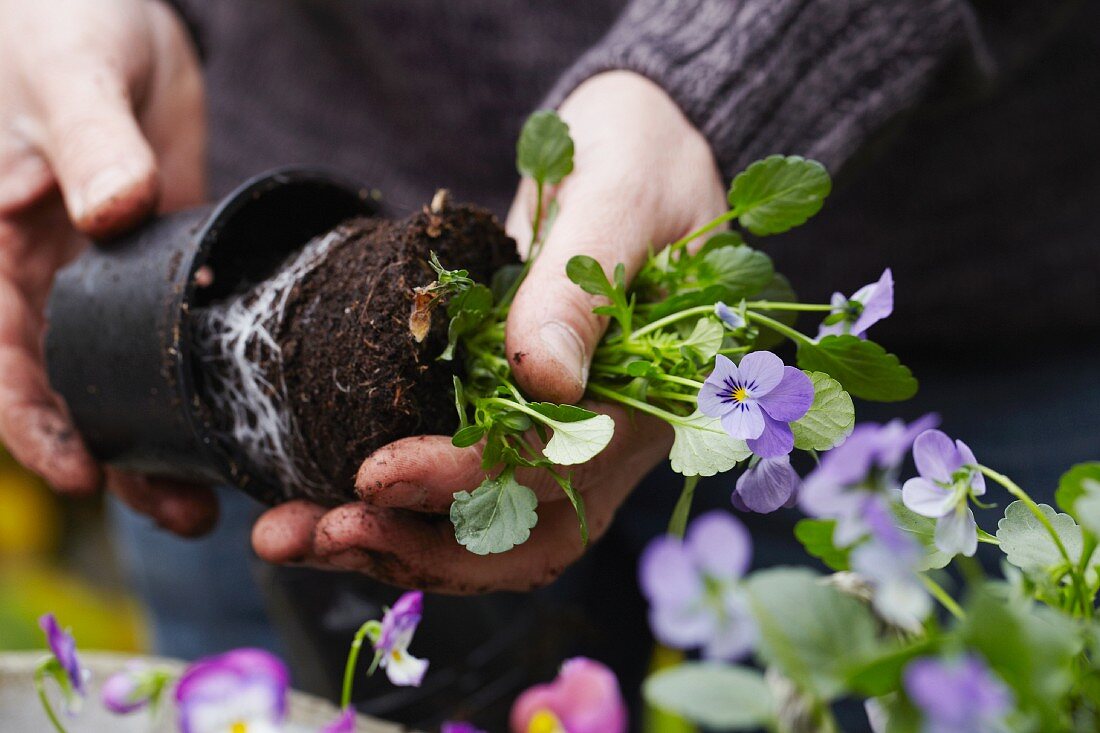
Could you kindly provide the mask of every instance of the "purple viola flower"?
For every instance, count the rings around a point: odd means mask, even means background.
[[[439,733],[486,733],[472,724],[467,722],[457,721],[446,721],[442,725]]]
[[[906,694],[923,715],[922,733],[993,733],[1005,730],[1004,720],[1013,702],[1013,696],[1005,684],[993,674],[983,660],[976,656],[969,654],[946,660],[927,658],[915,659],[905,668],[903,681]]]
[[[913,447],[913,456],[920,476],[909,479],[903,486],[903,501],[906,507],[920,515],[937,519],[934,540],[937,547],[945,553],[973,556],[977,548],[977,525],[968,501],[973,497],[984,495],[986,487],[984,478],[977,468],[978,463],[971,449],[961,440],[953,441],[940,430],[927,430],[918,436]]]
[[[198,660],[186,668],[178,683],[175,694],[181,733],[277,733],[286,718],[289,676],[286,666],[274,655],[259,649],[238,649],[219,655]]]
[[[891,270],[887,268],[877,282],[866,285],[858,290],[849,298],[838,292],[833,294],[831,304],[833,309],[829,324],[822,324],[819,330],[818,339],[830,335],[851,334],[864,339],[869,327],[892,314],[894,302],[894,284]]]
[[[402,595],[391,609],[387,610],[381,623],[381,629],[378,640],[375,644],[375,652],[380,655],[380,666],[385,669],[388,677],[393,684],[400,686],[420,686],[430,662],[410,655],[408,649],[422,616],[423,594],[418,591],[411,591]]]
[[[52,669],[61,673],[54,675],[62,690],[69,713],[75,711],[86,692],[86,683],[89,673],[81,664],[76,651],[75,639],[69,632],[61,628],[54,614],[48,613],[39,618],[39,625],[45,634],[48,647],[57,666]]]
[[[355,711],[351,706],[343,709],[337,718],[320,729],[318,733],[355,733],[356,723]]]
[[[724,303],[720,301],[715,304],[715,314],[730,330],[737,330],[745,327],[747,323],[744,317]]]
[[[667,646],[683,649],[702,647],[704,656],[713,659],[732,660],[742,657],[752,649],[756,639],[756,629],[739,583],[751,562],[751,540],[745,527],[729,513],[713,511],[696,518],[689,527],[683,540],[664,535],[651,541],[641,557],[639,570],[641,590],[650,603],[649,621],[655,636]]]
[[[877,615],[894,626],[914,633],[920,631],[923,621],[932,610],[932,602],[917,573],[917,569],[924,556],[923,548],[897,526],[886,497],[874,494],[863,508],[863,520],[869,531],[869,539],[852,550],[850,562],[852,569],[870,585],[872,593],[872,605]]]
[[[764,458],[748,469],[737,479],[735,490],[731,498],[736,508],[761,513],[769,513],[782,507],[792,505],[796,498],[796,492],[802,480],[790,464],[789,454],[775,458]]]
[[[163,670],[156,669],[140,661],[135,660],[127,663],[122,670],[111,675],[102,685],[100,695],[104,707],[114,714],[127,714],[135,712],[151,705],[155,706],[164,688],[171,678],[170,674]]]
[[[513,733],[625,733],[627,729],[627,710],[617,679],[611,670],[599,662],[583,657],[577,657],[564,662],[556,679],[548,684],[535,685],[520,695],[514,703],[510,715],[510,728]]]
[[[868,423],[860,423],[842,444],[824,454],[818,467],[804,478],[798,501],[803,511],[810,516],[837,520],[833,538],[839,548],[852,545],[869,531],[867,519],[876,497],[897,488],[897,473],[904,458],[917,435],[935,424],[937,416],[927,415],[908,425],[898,419],[883,425]]]
[[[767,351],[747,353],[738,365],[723,355],[717,355],[715,369],[707,378],[698,396],[698,406],[701,412],[711,417],[720,418],[723,429],[735,439],[744,440],[752,451],[763,459],[789,454],[795,443],[789,423],[799,419],[807,413],[814,399],[813,382],[801,370],[784,365],[779,357]]]

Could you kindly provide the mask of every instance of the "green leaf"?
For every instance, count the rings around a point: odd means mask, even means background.
[[[471,446],[479,442],[486,432],[485,428],[479,425],[470,425],[457,431],[452,438],[452,444],[456,447],[462,448]]]
[[[599,414],[575,405],[544,402],[527,403],[527,407],[537,412],[552,421],[563,422],[577,422],[587,420],[595,417]]]
[[[689,416],[672,424],[675,437],[669,456],[673,471],[686,476],[711,476],[728,471],[741,461],[747,459],[751,453],[744,441],[735,440],[722,428],[719,419],[707,416],[697,410]]]
[[[760,654],[766,662],[775,666],[786,676],[805,690],[823,700],[830,700],[844,691],[845,672],[878,652],[875,621],[867,607],[857,600],[823,583],[818,575],[806,569],[776,568],[755,573],[745,583],[751,608],[760,636]]]
[[[738,214],[739,223],[754,234],[761,235],[781,233],[801,224],[819,211],[825,198],[831,192],[831,183],[828,173],[820,163],[797,156],[772,155],[751,165],[732,180],[728,195],[728,203]]]
[[[453,375],[453,385],[455,405],[459,420],[459,429],[465,428],[468,423],[467,419],[465,398],[463,385],[460,379],[457,375]]]
[[[451,299],[447,307],[447,311],[450,318],[448,329],[448,344],[444,351],[438,358],[445,361],[453,360],[454,351],[461,336],[472,331],[482,323],[491,311],[493,303],[493,294],[485,285],[476,284]]]
[[[922,571],[946,567],[953,560],[953,555],[944,552],[935,545],[934,538],[936,520],[917,514],[906,507],[900,502],[894,502],[891,507],[898,527],[904,531],[909,533],[921,544],[925,551],[925,557],[916,569]]]
[[[690,662],[656,672],[647,678],[643,687],[643,696],[650,705],[675,714],[713,730],[743,730],[763,727],[776,716],[775,703],[762,674],[754,669],[711,662]]]
[[[570,476],[561,476],[556,473],[551,471],[550,475],[559,485],[572,505],[578,518],[580,535],[583,546],[587,546],[589,542],[589,532],[586,515],[586,507],[583,495],[573,486]]]
[[[602,295],[609,298],[613,297],[614,289],[599,263],[592,257],[585,255],[575,255],[567,262],[566,273],[570,280],[587,292],[594,295]]]
[[[1008,561],[1026,572],[1044,573],[1051,568],[1063,563],[1064,559],[1048,532],[1022,501],[1014,501],[1006,507],[1004,517],[999,521],[996,536]],[[1051,507],[1045,504],[1039,504],[1039,509],[1048,519],[1068,552],[1071,562],[1079,559],[1082,549],[1082,534],[1080,528],[1069,515],[1058,513]]]
[[[760,291],[770,283],[774,275],[774,269],[771,259],[763,253],[745,245],[720,247],[707,252],[699,266],[699,285],[717,284],[725,287],[724,300],[735,301],[752,296]]]
[[[507,471],[496,478],[488,478],[472,493],[465,491],[455,493],[450,513],[457,541],[471,552],[480,555],[504,552],[526,541],[538,518],[536,512],[537,500],[533,491],[517,482],[511,472]]]
[[[802,519],[795,524],[794,535],[804,547],[808,554],[819,559],[833,571],[841,571],[849,569],[850,565],[849,560],[851,548],[837,548],[833,540],[836,520],[808,519]]]
[[[517,168],[520,174],[546,184],[556,184],[573,170],[574,145],[569,133],[568,125],[553,111],[542,110],[532,114],[525,123],[517,143]]]
[[[1073,659],[1083,647],[1083,641],[1074,623],[1070,618],[1039,604],[1014,602],[1001,597],[994,586],[978,589],[967,605],[967,616],[958,632],[963,644],[981,654],[996,674],[1012,688],[1018,710],[1037,713],[1044,721],[1036,730],[1061,730],[1060,719],[1063,708],[1063,700],[1073,687]]]
[[[713,360],[718,351],[722,346],[725,333],[723,326],[717,321],[710,317],[703,317],[698,320],[689,336],[681,345],[681,354],[695,359],[696,363],[705,364]]]
[[[1083,508],[1078,503],[1087,496],[1100,494],[1100,462],[1087,462],[1075,465],[1062,475],[1054,498],[1061,509],[1078,518],[1082,525],[1095,534],[1100,536],[1100,500],[1089,500]]]
[[[802,450],[825,451],[838,445],[853,431],[855,422],[855,411],[851,397],[838,382],[823,372],[810,372],[809,376],[814,386],[814,400],[807,414],[790,425],[795,439],[795,447]]]
[[[874,342],[846,334],[826,336],[818,342],[799,342],[798,347],[798,365],[804,370],[825,372],[836,380],[853,396],[872,401],[890,402],[906,400],[915,395],[918,385],[910,370],[899,362],[897,357],[887,352]]]
[[[909,661],[919,656],[923,656],[934,652],[937,639],[917,638],[910,643],[897,646],[887,646],[881,652],[850,669],[847,676],[847,685],[862,695],[883,696],[900,688],[902,671]]]
[[[494,301],[500,301],[511,289],[523,270],[523,265],[513,263],[505,265],[501,267],[493,273],[490,286]]]
[[[565,421],[544,417],[543,422],[553,429],[553,434],[542,450],[548,460],[558,465],[573,465],[586,462],[602,451],[612,439],[615,427],[614,420],[608,415],[592,413],[589,418],[571,421]],[[556,407],[573,407],[561,405]]]

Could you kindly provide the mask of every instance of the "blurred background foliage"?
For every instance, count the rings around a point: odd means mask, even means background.
[[[42,481],[21,468],[0,446],[0,651],[43,648],[43,639],[36,620],[44,612],[53,611],[64,625],[72,627],[83,648],[139,652],[148,649],[147,625],[139,604],[125,591],[116,559],[104,529],[102,497],[78,501],[58,499]]]

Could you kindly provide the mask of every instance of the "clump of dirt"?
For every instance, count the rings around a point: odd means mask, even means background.
[[[426,337],[418,342],[408,328],[416,288],[430,284],[436,275],[427,262],[433,250],[445,267],[469,269],[471,277],[487,283],[496,269],[515,260],[515,245],[490,213],[473,206],[451,204],[438,195],[432,206],[401,221],[358,217],[313,240],[271,277],[231,299],[204,309],[199,315],[194,339],[202,356],[200,384],[204,408],[227,453],[236,457],[241,486],[269,504],[300,496],[331,505],[354,499],[354,478],[360,462],[379,446],[408,435],[452,432],[457,422],[451,394],[452,377],[460,361],[440,362],[436,358],[446,346],[446,317],[438,308]]]

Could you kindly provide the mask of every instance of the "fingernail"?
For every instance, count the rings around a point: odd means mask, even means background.
[[[584,346],[580,338],[574,329],[559,321],[549,321],[540,328],[540,337],[549,352],[549,357],[556,362],[563,371],[581,385],[585,384],[587,379],[588,367]]]
[[[92,177],[79,192],[74,202],[74,218],[81,219],[85,217],[92,211],[99,209],[112,198],[119,195],[133,182],[134,174],[130,167],[125,165],[115,165],[104,169]]]

